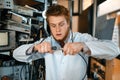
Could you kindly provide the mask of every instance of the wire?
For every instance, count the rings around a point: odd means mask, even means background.
[[[81,79],[84,80],[87,74],[87,68],[88,64],[84,57],[79,53],[79,54],[84,61],[85,61],[86,65],[86,71],[84,77]]]
[[[26,66],[29,66],[27,64],[23,64],[22,68],[21,68],[21,70],[20,70],[20,80],[25,80],[27,76],[27,69]],[[23,72],[23,68],[25,70],[25,73],[24,73],[25,74],[24,77],[23,77],[22,72]],[[25,78],[23,79],[23,78]]]
[[[20,71],[20,79],[22,80],[22,72],[25,65],[23,65]]]
[[[84,77],[81,79],[84,80],[87,74],[87,67],[88,67],[88,64],[85,58],[80,53],[78,53],[84,61],[86,63],[86,71]],[[73,33],[72,30],[71,30],[72,35],[71,35],[72,44],[74,42]],[[71,28],[70,28],[71,29]]]

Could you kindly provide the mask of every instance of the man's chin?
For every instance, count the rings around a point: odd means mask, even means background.
[[[63,39],[58,38],[60,39],[58,39],[57,37],[56,41],[63,41]]]
[[[55,37],[53,38],[57,41],[63,41],[63,38],[61,37]]]

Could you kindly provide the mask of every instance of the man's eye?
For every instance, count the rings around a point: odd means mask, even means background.
[[[55,25],[51,25],[51,27],[55,27]]]
[[[61,23],[60,25],[61,27],[64,26],[64,23]]]

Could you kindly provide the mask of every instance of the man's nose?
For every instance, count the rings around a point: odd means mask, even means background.
[[[58,32],[60,31],[60,27],[58,25],[56,28],[57,33]]]

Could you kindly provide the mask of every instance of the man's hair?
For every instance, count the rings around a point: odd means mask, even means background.
[[[65,18],[69,24],[70,20],[70,14],[68,10],[68,9],[61,5],[53,5],[51,6],[50,6],[46,12],[46,19],[49,24],[48,18],[50,17],[48,16],[65,16]]]

